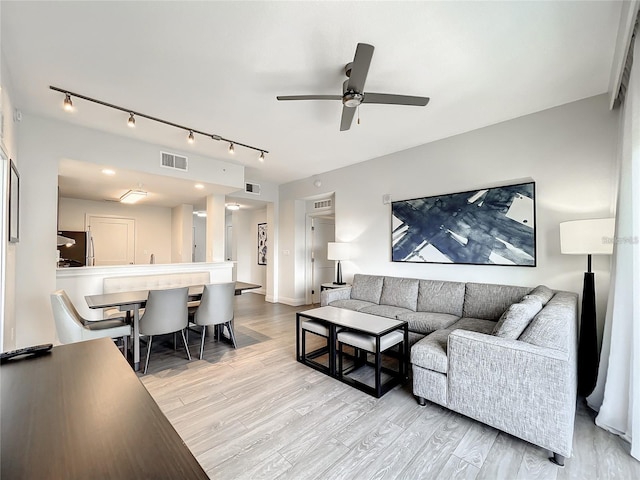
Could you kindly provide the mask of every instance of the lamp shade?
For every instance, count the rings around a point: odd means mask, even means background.
[[[347,243],[329,242],[327,245],[327,260],[348,260],[350,255],[350,245]]]
[[[588,254],[612,254],[613,250],[615,223],[615,218],[604,218],[600,219],[589,219],[564,222],[560,223],[561,254],[579,254],[583,255]]]

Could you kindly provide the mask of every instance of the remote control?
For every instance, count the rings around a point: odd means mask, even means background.
[[[0,353],[0,360],[3,361],[22,355],[30,354],[37,355],[49,352],[52,349],[53,345],[49,343],[50,344],[44,344],[27,347],[22,348],[10,351]]]

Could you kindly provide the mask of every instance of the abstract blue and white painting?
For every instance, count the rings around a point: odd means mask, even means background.
[[[535,182],[520,184],[392,202],[392,262],[442,263],[487,265],[536,266],[535,205]]]

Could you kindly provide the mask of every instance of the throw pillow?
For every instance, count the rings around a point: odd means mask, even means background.
[[[544,307],[548,302],[554,295],[553,291],[545,285],[539,285],[526,295],[523,298],[523,300],[533,298],[538,299]]]
[[[536,298],[531,298],[521,301],[520,303],[512,304],[503,314],[498,321],[493,331],[493,335],[504,338],[511,339],[517,339],[524,331],[535,316],[542,308],[542,303]]]

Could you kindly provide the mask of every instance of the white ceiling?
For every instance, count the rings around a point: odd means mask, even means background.
[[[251,180],[285,183],[608,91],[621,2],[606,1],[406,2],[14,2],[0,2],[2,51],[10,70],[15,106],[24,112],[50,117],[242,164]],[[363,105],[360,109],[361,124],[346,132],[339,132],[340,102],[277,102],[276,95],[309,94],[341,94],[344,64],[352,60],[358,41],[376,46],[365,91],[431,96],[428,107]],[[105,108],[89,108],[86,102],[75,100],[76,111],[70,115],[61,109],[63,96],[48,89],[50,84],[167,120],[269,150],[265,164],[259,164],[255,152],[237,148],[233,158],[226,151],[227,145],[199,136],[194,146],[187,146],[185,132],[139,119],[135,129],[123,128],[127,118]]]

